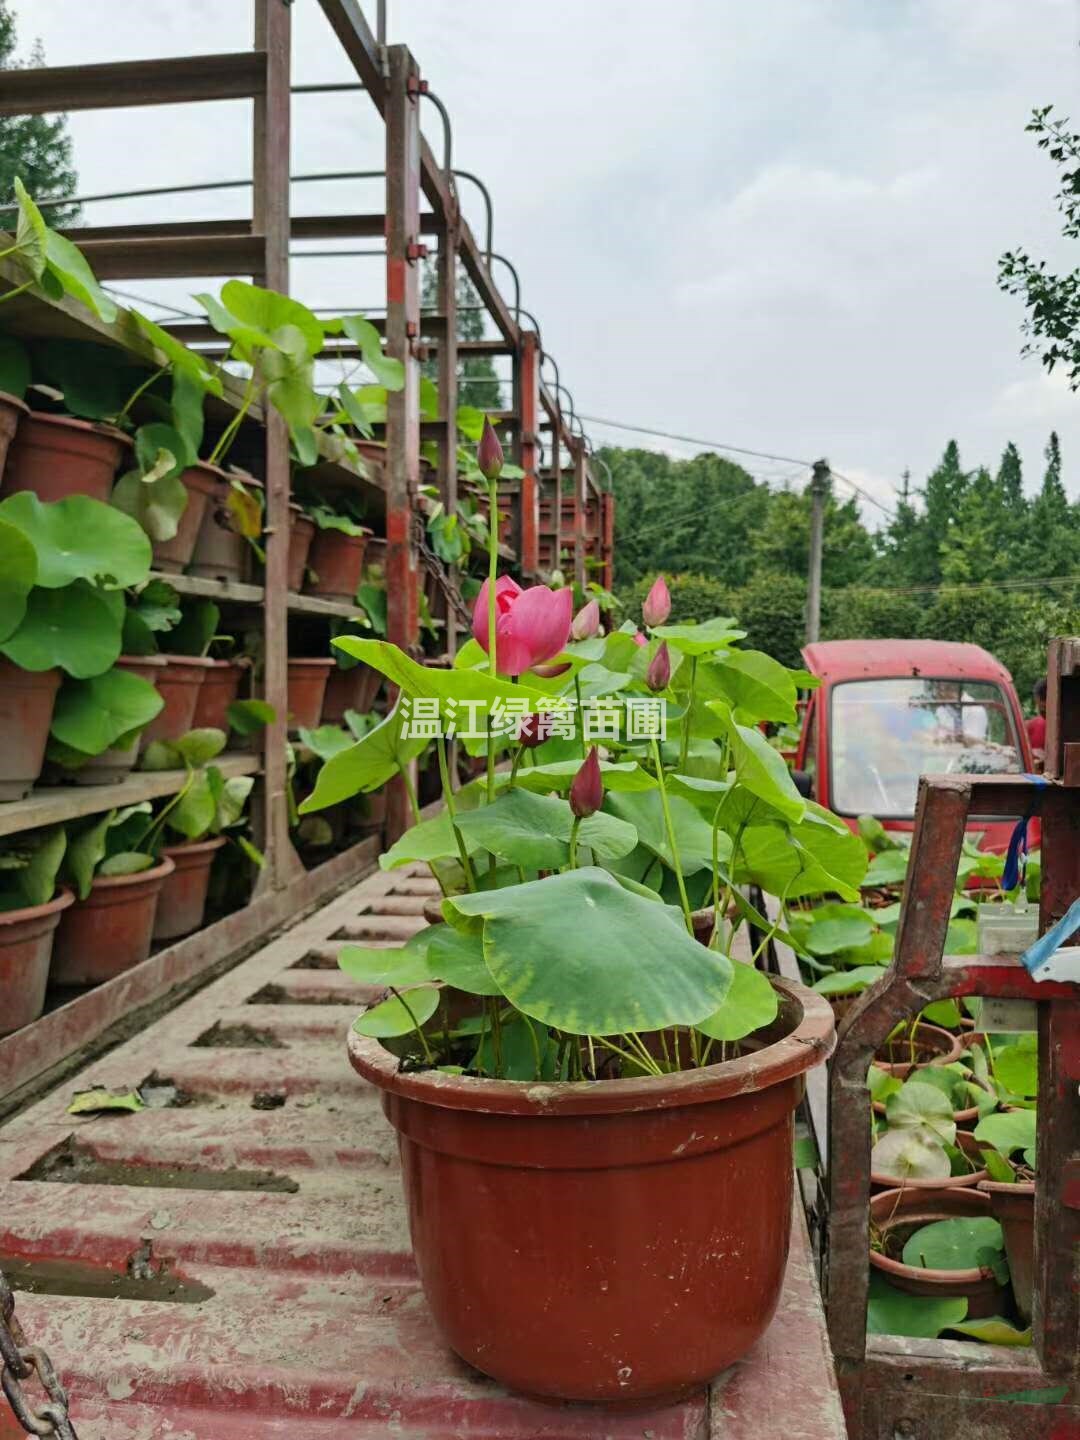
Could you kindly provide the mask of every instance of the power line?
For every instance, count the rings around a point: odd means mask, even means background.
[[[980,591],[1013,591],[1036,590],[1045,586],[1062,585],[1080,585],[1080,574],[1063,576],[1035,578],[1028,580],[1011,580],[968,582],[939,582],[931,584],[904,586],[872,586],[858,584],[828,587],[835,593],[848,593],[852,592],[912,596],[938,593],[942,591],[955,591],[963,593],[976,593]]]

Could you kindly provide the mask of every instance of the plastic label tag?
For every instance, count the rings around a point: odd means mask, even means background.
[[[985,1033],[1018,1033],[1035,1031],[1037,1027],[1037,1006],[1035,1001],[1000,998],[982,998],[978,1022],[979,1029]]]

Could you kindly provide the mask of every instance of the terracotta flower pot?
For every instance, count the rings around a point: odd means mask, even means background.
[[[8,451],[0,493],[4,497],[23,491],[33,491],[42,502],[53,502],[75,494],[87,495],[105,502],[109,500],[116,472],[123,458],[132,448],[132,442],[124,433],[110,426],[97,424],[67,416],[30,412],[22,418]]]
[[[355,444],[362,461],[363,468],[368,478],[381,487],[386,458],[386,445],[372,441],[356,440]]]
[[[387,802],[387,790],[383,788],[371,793],[357,795],[351,803],[349,814],[352,830],[362,835],[378,834],[386,824]]]
[[[965,1131],[957,1132],[956,1142],[959,1147],[977,1168],[966,1174],[952,1177],[946,1180],[938,1179],[914,1179],[888,1175],[871,1171],[871,1182],[876,1188],[892,1190],[939,1190],[943,1188],[977,1188],[987,1177],[987,1172],[982,1163],[982,1150],[973,1135]]]
[[[95,877],[86,900],[78,900],[62,915],[53,952],[52,981],[63,986],[103,983],[148,958],[157,905],[162,885],[175,866],[168,857],[153,868],[133,875]]]
[[[172,740],[180,737],[192,729],[201,686],[207,673],[216,663],[203,657],[175,655],[157,657],[166,662],[164,667],[156,673],[154,683],[164,702],[164,707],[142,733],[141,749],[154,740]]]
[[[179,477],[187,492],[187,504],[179,521],[176,535],[170,541],[156,542],[153,547],[153,562],[156,569],[169,573],[182,573],[192,560],[208,505],[216,502],[226,481],[225,473],[214,466],[200,462],[183,472]]]
[[[0,658],[0,733],[4,737],[0,749],[0,803],[25,799],[41,772],[57,693],[62,679],[61,671],[55,668],[39,672],[23,670],[6,659]]]
[[[350,1032],[349,1053],[353,1068],[382,1091],[383,1106],[397,1132],[413,1248],[428,1303],[446,1340],[467,1362],[509,1386],[541,1397],[627,1404],[654,1402],[693,1391],[746,1353],[769,1325],[783,1281],[791,1224],[793,1112],[803,1093],[805,1071],[827,1058],[835,1039],[831,1013],[821,997],[793,982],[774,980],[782,1011],[758,1052],[698,1070],[632,1080],[530,1084],[399,1069],[399,1060],[378,1042]]]
[[[914,1070],[929,1065],[939,1066],[953,1063],[961,1057],[963,1048],[960,1038],[940,1027],[920,1021],[916,1026],[914,1048],[916,1058],[913,1064],[910,1058],[912,1047],[910,1038],[906,1032],[887,1042],[872,1064],[902,1080],[907,1078]]]
[[[323,704],[322,719],[324,723],[342,723],[346,710],[352,710],[360,714],[366,714],[372,709],[382,682],[382,675],[364,662],[359,662],[347,669],[336,663],[329,676]]]
[[[62,912],[73,903],[74,895],[69,889],[63,889],[47,904],[0,913],[0,1034],[10,1033],[37,1019],[43,1010],[55,933]]]
[[[353,601],[362,577],[367,534],[351,535],[338,529],[318,529],[311,544],[307,593],[330,599]]]
[[[162,854],[172,861],[175,868],[165,878],[161,888],[153,924],[153,940],[169,940],[190,934],[202,926],[205,911],[211,867],[216,854],[226,842],[225,836],[216,836],[205,840],[165,847]]]
[[[928,1189],[887,1190],[870,1197],[870,1221],[884,1237],[894,1236],[902,1242],[917,1229],[934,1222],[953,1218],[987,1216],[992,1212],[989,1198],[977,1189],[940,1187]],[[940,1299],[964,1297],[968,1300],[968,1320],[1001,1314],[1003,1289],[990,1272],[977,1268],[958,1270],[939,1270],[910,1266],[871,1249],[870,1264],[887,1278],[891,1284],[909,1294]]]
[[[299,593],[303,588],[309,555],[316,532],[315,522],[304,514],[300,506],[290,504],[290,520],[289,543],[287,559],[287,587],[290,592]]]
[[[23,417],[30,414],[29,407],[21,400],[5,391],[0,391],[0,474],[2,474],[11,442]]]
[[[90,786],[114,783],[125,778],[135,765],[143,740],[144,730],[125,746],[114,746],[89,760],[72,774],[78,785]],[[160,691],[160,682],[167,666],[166,657],[156,656],[121,656],[116,663],[116,667],[138,675]]]
[[[336,662],[331,658],[290,658],[288,662],[287,687],[288,721],[290,729],[315,728],[320,722],[329,674]]]
[[[1031,1323],[1033,1302],[1034,1236],[1034,1207],[1035,1185],[1031,1182],[1001,1183],[983,1179],[978,1189],[988,1196],[992,1213],[1002,1226],[1013,1291],[1017,1306],[1025,1322]]]
[[[228,732],[229,726],[227,713],[229,705],[237,699],[244,674],[249,667],[245,659],[233,660],[207,660],[203,675],[203,680],[198,692],[191,728],[215,728]]]
[[[374,580],[384,578],[387,548],[387,542],[383,537],[367,536],[366,541],[365,554],[362,575],[363,580]]]
[[[201,523],[188,571],[192,575],[235,583],[247,581],[251,575],[254,553],[248,541],[234,526],[234,518],[227,506],[229,483],[227,478],[223,478],[212,499],[208,500]],[[244,476],[242,482],[249,490],[262,491],[261,483],[249,476]]]

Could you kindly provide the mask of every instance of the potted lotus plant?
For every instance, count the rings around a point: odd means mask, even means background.
[[[43,1010],[56,929],[63,912],[73,903],[74,896],[69,888],[57,886],[57,877],[66,847],[66,833],[60,825],[6,839],[0,847],[0,1035],[14,1031],[38,1018]]]
[[[793,717],[797,690],[791,671],[737,644],[743,633],[725,616],[694,626],[669,625],[662,605],[651,610],[648,637],[624,630],[572,639],[572,592],[500,578],[494,542],[468,641],[450,669],[425,667],[382,640],[340,636],[334,646],[375,667],[400,693],[384,722],[327,761],[301,811],[311,814],[399,774],[412,796],[412,759],[433,743],[446,802],[436,819],[418,821],[381,859],[384,867],[427,862],[443,891],[442,918],[395,951],[345,947],[339,962],[377,1001],[357,1019],[348,1040],[352,1066],[379,1091],[399,1139],[414,1251],[429,1304],[448,1343],[471,1363],[505,1383],[541,1396],[637,1405],[688,1392],[737,1359],[767,1327],[783,1281],[791,1217],[793,1112],[808,1068],[826,1058],[834,1039],[829,1005],[800,985],[771,977],[731,950],[752,921],[763,936],[745,953],[757,961],[774,928],[742,896],[748,882],[787,899],[833,892],[854,901],[866,866],[865,846],[834,815],[802,798],[757,722]],[[485,758],[485,773],[459,790],[451,783],[445,730],[451,717],[455,736]],[[495,510],[502,450],[486,425],[476,456]],[[708,945],[695,938],[695,911],[713,913]]]

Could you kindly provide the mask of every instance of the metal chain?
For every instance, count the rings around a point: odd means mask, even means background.
[[[79,1440],[68,1414],[68,1400],[51,1360],[44,1350],[27,1344],[23,1330],[14,1313],[14,1296],[6,1277],[0,1271],[0,1377],[5,1395],[17,1419],[28,1434],[65,1440]],[[48,1403],[34,1407],[23,1392],[21,1382],[30,1377],[34,1372],[48,1397]]]
[[[422,532],[417,538],[418,548],[423,559],[434,574],[449,601],[453,606],[460,620],[467,626],[471,623],[471,614],[458,589],[452,582],[444,562],[431,550]]]

